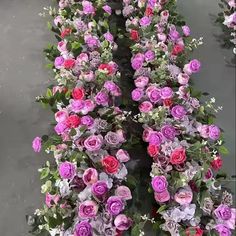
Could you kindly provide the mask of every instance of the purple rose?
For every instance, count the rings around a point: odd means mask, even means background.
[[[108,187],[106,182],[104,181],[97,181],[97,182],[93,184],[91,189],[93,194],[98,197],[104,196],[108,191]]]
[[[95,10],[91,2],[87,1],[82,1],[83,11],[84,14],[86,15],[90,14],[94,14],[95,12]]]
[[[115,40],[114,39],[113,35],[109,32],[108,32],[104,34],[104,38],[109,42],[111,43]]]
[[[61,178],[66,179],[70,179],[74,177],[76,173],[76,167],[73,163],[69,162],[64,162],[60,164],[59,167],[59,173],[61,177]]]
[[[191,32],[189,27],[186,25],[182,27],[183,32],[184,36],[188,37],[189,35],[190,37]]]
[[[171,110],[171,115],[176,119],[182,119],[187,113],[184,107],[180,105],[178,105],[174,106]]]
[[[137,101],[138,101],[143,97],[144,93],[144,91],[142,89],[138,88],[137,88],[133,90],[131,94],[132,98],[132,100]]]
[[[158,193],[164,192],[166,189],[167,191],[168,183],[165,176],[155,176],[152,180],[152,182],[151,182],[153,190]]]
[[[86,35],[84,39],[86,44],[87,44],[89,48],[98,47],[99,46],[99,42],[98,38],[90,35]]]
[[[144,27],[149,26],[151,24],[151,20],[150,17],[146,16],[142,17],[139,21],[140,25]]]
[[[143,64],[145,58],[143,54],[139,53],[135,55],[131,60],[132,67],[135,71],[136,70],[140,69],[143,65]]]
[[[172,41],[177,41],[180,37],[180,36],[179,32],[175,29],[171,29],[169,33],[169,36]]]
[[[75,236],[92,236],[92,228],[90,224],[86,221],[83,221],[79,223],[75,226]]]
[[[174,139],[176,135],[176,131],[174,127],[170,125],[164,125],[163,127],[162,125],[161,132],[166,139],[172,140]]]
[[[124,231],[129,229],[132,223],[131,219],[126,216],[127,215],[121,214],[117,216],[116,217],[114,221],[114,224],[116,228],[117,229],[121,231]]]
[[[190,66],[190,70],[193,72],[191,73],[196,73],[200,70],[201,64],[199,60],[195,59],[193,60],[191,60],[189,64]]]
[[[116,196],[112,196],[108,198],[106,207],[107,207],[108,212],[112,215],[116,216],[117,215],[123,210],[124,206],[123,202],[121,198]]]
[[[90,116],[89,115],[81,117],[81,124],[84,125],[85,125],[90,128],[92,125],[93,127],[94,121],[94,119]]]
[[[100,105],[107,106],[108,104],[109,98],[107,94],[107,93],[100,91],[100,93],[99,91],[95,97],[95,100],[98,105]]]
[[[97,182],[98,180],[98,173],[96,169],[92,168],[89,168],[85,170],[83,174],[83,180],[86,185],[91,185]]]
[[[219,128],[215,125],[211,125],[208,127],[209,131],[209,138],[213,140],[215,140],[219,139],[221,133]]]
[[[231,210],[231,208],[226,205],[225,205],[222,204],[218,206],[214,211],[214,213],[218,219],[223,220],[228,220],[230,219],[232,215]]]
[[[153,61],[155,58],[155,53],[153,51],[149,50],[146,52],[145,51],[144,57],[145,55],[145,60],[148,62]]]
[[[86,200],[88,201],[85,201],[79,205],[78,215],[83,219],[87,219],[94,218],[97,214],[98,210],[98,206],[96,202],[91,200]]]
[[[104,85],[105,88],[109,91],[115,91],[117,89],[117,85],[112,81],[106,81]]]
[[[33,141],[32,142],[32,147],[35,152],[40,152],[41,150],[42,143],[42,139],[39,137],[35,137]]]
[[[219,234],[219,236],[231,236],[232,235],[230,229],[224,225],[222,224],[218,224],[215,228],[216,230]]]
[[[68,128],[68,127],[65,122],[59,122],[54,128],[55,132],[59,135],[63,134]]]
[[[84,142],[84,144],[85,148],[89,151],[96,151],[100,150],[101,147],[103,143],[103,137],[100,135],[91,135],[91,136],[87,138]]]
[[[84,100],[79,100],[71,99],[70,102],[70,107],[71,111],[76,112],[74,113],[78,113],[82,111],[82,109],[84,109],[85,104]]]
[[[161,132],[153,131],[151,132],[150,132],[149,136],[148,141],[151,145],[155,145],[160,146],[160,144],[161,144],[163,140],[163,136]]]
[[[55,68],[59,69],[62,68],[62,67],[64,63],[64,58],[61,56],[57,57],[56,56],[54,63]]]
[[[161,88],[160,93],[161,98],[164,99],[169,99],[173,97],[173,90],[169,87],[163,87],[165,88]]]

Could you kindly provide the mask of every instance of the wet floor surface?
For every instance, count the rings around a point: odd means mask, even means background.
[[[45,0],[0,0],[0,117],[0,222],[0,236],[27,236],[27,226],[25,222],[25,215],[33,212],[34,209],[41,206],[40,182],[38,176],[37,170],[45,160],[45,155],[35,155],[31,149],[31,142],[35,135],[40,135],[48,133],[51,113],[41,108],[39,104],[34,102],[36,96],[45,91],[51,77],[46,68],[42,50],[52,39],[52,35],[47,31],[46,20],[38,15],[49,2]],[[235,85],[234,68],[226,67],[225,58],[229,58],[233,55],[231,51],[220,48],[213,34],[220,33],[220,28],[214,26],[209,13],[216,14],[218,8],[215,0],[179,0],[180,8],[196,37],[204,36],[204,45],[194,53],[194,56],[200,58],[203,64],[201,73],[195,77],[197,87],[208,92],[217,99],[219,105],[225,106],[223,112],[219,114],[218,123],[226,132],[226,142],[231,154],[225,158],[225,168],[229,174],[233,175],[235,166]]]

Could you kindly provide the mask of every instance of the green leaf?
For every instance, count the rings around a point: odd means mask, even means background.
[[[135,225],[132,229],[131,234],[131,236],[139,236],[140,234],[140,230],[139,225]]]
[[[228,155],[229,153],[228,149],[224,146],[220,146],[218,150],[219,150],[219,152],[223,155]]]
[[[47,177],[50,172],[49,168],[46,168],[42,169],[40,176],[40,178],[41,180]]]
[[[163,205],[158,209],[157,213],[160,213],[164,211],[167,207],[167,205]]]

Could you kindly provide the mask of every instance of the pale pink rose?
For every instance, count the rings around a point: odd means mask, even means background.
[[[200,134],[200,136],[204,138],[208,138],[209,136],[209,126],[207,125],[200,125],[197,129]]]
[[[188,84],[189,80],[189,75],[185,73],[180,73],[178,76],[178,80],[179,84],[184,85]]]
[[[136,87],[140,88],[144,88],[148,83],[149,82],[149,78],[148,77],[140,76],[137,78],[136,78],[134,82]]]
[[[119,149],[116,154],[117,159],[121,162],[128,162],[130,160],[130,156],[129,156],[128,152],[122,149]]]
[[[120,197],[120,198],[124,200],[128,200],[132,199],[132,197],[130,189],[126,186],[119,186],[115,191],[115,195]]]
[[[60,196],[56,194],[54,195],[49,194],[51,193],[46,193],[45,202],[46,205],[50,208],[53,204],[57,205],[58,201],[60,200]]]
[[[57,49],[61,52],[67,52],[67,42],[63,41],[60,41],[58,44]]]
[[[62,109],[64,110],[61,110],[55,113],[55,120],[58,122],[62,122],[66,121],[66,120],[68,117],[68,111],[66,109]]]
[[[123,214],[121,214],[117,216],[116,217],[114,221],[114,224],[116,228],[117,229],[121,231],[124,231],[129,229],[132,224],[132,220],[125,215]]]
[[[98,173],[96,169],[92,168],[88,168],[88,170],[87,168],[83,174],[83,180],[86,185],[91,185],[97,182],[98,180]]]
[[[179,188],[175,194],[174,198],[176,202],[180,204],[181,205],[187,205],[191,203],[193,198],[193,193],[190,187],[188,186],[180,188]]]

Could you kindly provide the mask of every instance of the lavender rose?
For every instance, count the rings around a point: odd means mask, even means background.
[[[97,181],[97,182],[93,184],[91,190],[92,188],[92,192],[95,196],[100,197],[105,195],[108,191],[108,187],[106,182],[104,181]]]
[[[71,179],[73,176],[74,178],[74,176],[76,172],[76,167],[73,163],[69,162],[64,162],[60,164],[59,167],[59,173],[61,177],[61,178],[66,179]]]
[[[178,105],[174,106],[171,110],[171,115],[176,119],[182,119],[187,113],[184,107],[180,105]]]
[[[215,140],[219,139],[221,133],[219,128],[215,125],[210,125],[209,128],[209,138],[213,140]]]
[[[173,97],[173,90],[169,87],[165,87],[160,90],[160,95],[162,99],[169,99]]]
[[[121,198],[116,196],[112,196],[108,198],[106,207],[107,207],[108,212],[112,215],[116,216],[117,215],[123,210],[124,206],[123,202]]]
[[[182,27],[183,32],[184,36],[188,37],[189,35],[190,37],[191,32],[190,28],[188,28],[190,27],[186,25]]]
[[[161,131],[162,135],[167,139],[172,140],[174,139],[176,135],[176,131],[174,127],[170,125],[164,125],[163,127],[162,125]]]
[[[84,141],[84,144],[85,148],[89,151],[96,151],[100,150],[101,147],[103,143],[103,137],[100,135],[93,135],[89,137]]]
[[[219,236],[231,236],[232,234],[229,228],[227,227],[223,224],[220,224],[215,227],[216,230],[219,234]]]
[[[164,192],[166,189],[167,191],[168,183],[165,176],[155,176],[152,180],[152,182],[151,182],[153,190],[158,193]]]
[[[121,142],[121,138],[120,137],[117,133],[109,131],[105,136],[105,140],[107,143],[108,144],[112,146],[116,146]]]
[[[141,18],[139,22],[141,26],[145,27],[150,25],[151,23],[151,19],[149,17],[145,16]]]
[[[126,216],[127,215],[121,214],[117,216],[116,217],[114,221],[114,224],[116,228],[117,229],[121,231],[123,231],[128,230],[132,223],[131,219]]]
[[[98,105],[100,105],[107,106],[108,104],[109,98],[107,94],[107,93],[100,91],[100,93],[99,91],[95,97],[95,100]]]
[[[153,131],[151,132],[150,132],[149,136],[148,141],[151,145],[155,145],[159,146],[162,142],[163,140],[163,136],[161,132]]]
[[[145,51],[144,57],[145,55],[145,59],[147,62],[152,61],[155,59],[155,53],[153,51],[149,50],[146,52]]]
[[[97,203],[91,200],[86,200],[88,201],[85,201],[79,205],[78,215],[83,219],[88,219],[92,218],[96,216],[98,211],[98,207]]]
[[[39,137],[35,137],[32,143],[32,147],[35,152],[40,152],[41,150],[42,143],[42,139]]]
[[[79,223],[75,226],[75,236],[92,236],[92,228],[90,224],[86,221],[83,221]]]

